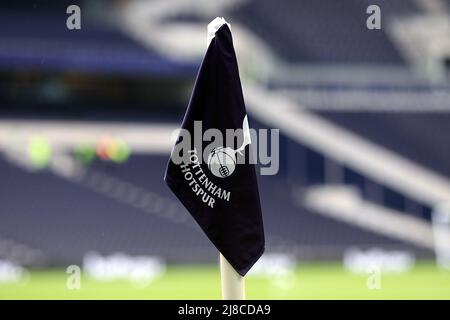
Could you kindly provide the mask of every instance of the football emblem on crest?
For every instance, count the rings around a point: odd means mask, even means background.
[[[216,177],[225,178],[231,175],[234,171],[236,167],[236,153],[242,154],[246,146],[251,143],[251,139],[247,117],[245,116],[242,124],[243,128],[243,142],[240,148],[236,150],[228,147],[218,147],[213,149],[209,155],[207,160],[208,168]]]
[[[227,147],[219,147],[213,149],[209,156],[207,161],[209,170],[216,176],[223,178],[230,176],[235,170],[236,162],[235,150]]]

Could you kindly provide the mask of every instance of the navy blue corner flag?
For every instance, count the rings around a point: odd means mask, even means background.
[[[174,159],[175,150],[183,141],[179,137],[166,170],[165,181],[173,192],[188,210],[207,236],[221,253],[240,275],[245,275],[262,254],[265,246],[263,224],[255,168],[253,164],[249,164],[249,146],[251,142],[243,96],[231,32],[227,24],[220,24],[217,31],[210,36],[210,43],[198,74],[189,105],[181,127],[195,140],[194,122],[201,121],[202,130],[218,129],[223,136],[223,146],[216,146],[208,151],[208,145],[212,142],[202,139],[200,144],[184,151],[185,161],[178,165]],[[226,129],[240,129],[241,137],[234,139],[233,145],[225,145]],[[243,163],[235,158],[243,155],[248,159]]]

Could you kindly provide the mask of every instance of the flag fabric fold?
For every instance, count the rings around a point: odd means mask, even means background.
[[[208,48],[199,70],[192,95],[181,128],[188,131],[193,138],[195,134],[194,122],[201,121],[202,130],[218,129],[225,138],[227,129],[242,129],[242,138],[233,144],[214,147],[203,162],[203,152],[210,142],[204,141],[188,150],[184,161],[178,164],[173,161],[173,153],[168,163],[164,179],[171,190],[190,213],[210,240],[241,276],[245,275],[262,254],[265,246],[263,223],[255,167],[248,161],[251,143],[250,135],[236,57],[233,45],[231,30],[223,18],[216,18],[208,29]],[[247,155],[245,163],[237,163],[237,156]],[[211,34],[211,27],[215,28],[215,33]],[[223,19],[222,23],[216,19]],[[181,143],[179,138],[176,144]]]

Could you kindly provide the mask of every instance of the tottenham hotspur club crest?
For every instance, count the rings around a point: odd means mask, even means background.
[[[251,139],[248,122],[247,116],[245,116],[242,123],[243,131],[243,142],[240,148],[236,150],[228,147],[220,147],[214,148],[208,157],[207,161],[208,165],[208,169],[212,172],[211,173],[217,177],[224,178],[228,177],[234,172],[236,165],[236,153],[242,154],[245,149],[245,147],[251,143]]]

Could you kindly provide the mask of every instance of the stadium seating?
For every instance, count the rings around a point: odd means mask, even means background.
[[[39,252],[35,260],[24,259],[20,254],[0,250],[0,258],[15,259],[26,265],[45,266],[59,266],[79,262],[88,251],[96,251],[104,255],[122,251],[134,255],[156,255],[171,263],[188,263],[215,262],[219,254],[164,184],[163,175],[168,155],[133,154],[128,162],[120,165],[96,161],[77,179],[67,179],[48,168],[40,171],[27,171],[0,152],[0,238]],[[372,31],[365,28],[367,5],[378,3],[383,6],[383,24],[395,15],[411,15],[421,12],[415,1],[369,0],[350,0],[296,1],[251,0],[243,2],[229,12],[231,20],[241,23],[264,41],[282,61],[290,66],[300,65],[319,66],[342,64],[344,68],[370,64],[374,70],[380,65],[406,68],[406,62],[394,45],[384,29]],[[123,78],[156,78],[164,82],[168,77],[190,79],[189,85],[172,85],[173,91],[166,94],[168,99],[179,95],[184,100],[175,107],[183,112],[198,65],[169,59],[152,49],[139,44],[117,28],[87,19],[85,27],[79,32],[70,32],[64,28],[54,27],[60,22],[51,11],[0,13],[0,67],[2,75],[27,70],[54,75],[67,71]],[[268,251],[289,253],[301,260],[340,259],[349,247],[398,249],[413,252],[418,257],[432,257],[430,250],[318,214],[299,201],[297,194],[319,185],[327,185],[325,163],[332,161],[316,150],[286,136],[281,127],[280,172],[276,177],[259,176]],[[369,112],[362,110],[345,111],[327,110],[328,105],[321,105],[321,110],[310,110],[313,114],[448,178],[450,174],[448,141],[450,117],[447,113],[418,112]],[[0,81],[0,101],[6,102],[0,113],[9,117],[30,117],[22,112],[26,108],[34,109],[31,119],[53,116],[74,118],[79,121],[112,119],[123,121],[155,119],[180,123],[181,113],[166,117],[167,108],[161,99],[137,106],[131,101],[96,111],[97,105],[72,100],[69,114],[51,104],[40,110],[36,100],[25,107],[17,103],[18,97],[5,99],[5,83],[11,79],[4,76]],[[394,84],[392,79],[376,79],[378,84],[345,84],[327,79],[313,84],[290,79],[269,82],[267,89],[282,93],[307,109],[308,105],[299,92],[308,88],[326,93],[358,89],[367,93],[380,92],[425,93],[431,95],[449,91],[447,86],[424,86],[413,81]],[[429,223],[431,207],[388,187],[374,182],[353,168],[342,166],[342,183],[358,187],[365,199],[409,215],[414,214]],[[188,13],[167,17],[166,22],[198,22],[204,19]],[[374,199],[369,189],[371,185],[380,190],[382,199]],[[258,128],[267,124],[255,122],[251,124]]]
[[[0,193],[8,196],[2,198],[2,222],[0,226],[0,234],[3,239],[9,239],[39,251],[39,259],[27,263],[42,266],[66,265],[79,262],[87,252],[94,251],[106,255],[116,252],[124,252],[134,255],[156,255],[171,263],[191,263],[212,262],[217,259],[217,252],[163,183],[162,176],[168,157],[156,156],[133,156],[126,165],[116,167],[99,163],[89,170],[89,177],[96,172],[127,182],[129,188],[138,187],[157,195],[158,199],[166,199],[161,208],[150,210],[140,208],[128,202],[89,187],[87,183],[70,181],[47,171],[30,173],[4,160],[0,161],[0,170],[4,173],[0,185]],[[320,216],[294,204],[290,188],[282,179],[275,177],[260,177],[260,189],[266,229],[268,250],[272,252],[283,252],[291,254],[302,260],[340,258],[348,246],[366,248],[378,246],[394,249],[409,249],[423,256],[429,256],[430,252],[393,239],[381,236]],[[163,207],[174,206],[178,212],[170,212]],[[172,219],[176,215],[179,219]]]
[[[383,23],[393,14],[411,14],[420,12],[413,1],[365,1],[353,0],[344,2],[331,0],[321,1],[304,1],[286,0],[274,2],[269,0],[261,1],[248,1],[232,13],[233,16],[263,39],[283,58],[291,62],[330,63],[342,63],[346,62],[359,63],[402,63],[402,59],[385,32],[381,30],[372,31],[365,27],[367,17],[366,8],[372,4],[382,5],[383,9],[382,13]]]

